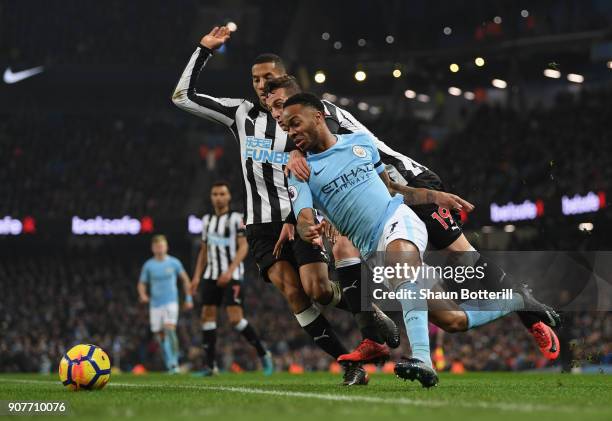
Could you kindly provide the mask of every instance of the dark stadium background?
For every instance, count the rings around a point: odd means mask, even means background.
[[[52,371],[64,350],[79,341],[100,344],[124,371],[140,363],[157,370],[162,365],[148,329],[147,308],[138,304],[135,286],[140,267],[149,254],[150,234],[161,232],[169,236],[171,250],[192,272],[199,236],[188,233],[188,217],[209,211],[209,184],[222,177],[233,185],[235,209],[242,209],[238,148],[228,131],[178,110],[170,101],[171,91],[199,39],[215,25],[235,22],[238,28],[227,48],[212,61],[200,87],[215,96],[251,97],[250,62],[260,52],[278,52],[306,88],[346,107],[386,143],[438,172],[450,190],[475,203],[478,209],[464,221],[470,238],[479,248],[495,250],[610,250],[612,221],[606,198],[612,195],[612,3],[604,0],[508,1],[266,1],[0,1],[0,69],[22,70],[44,65],[44,72],[15,84],[0,84],[0,371]],[[444,337],[446,362],[461,361],[467,370],[517,370],[546,367],[530,338],[513,317],[472,332]],[[310,369],[326,370],[330,361],[308,342],[277,292],[260,280],[250,261],[246,313],[270,346],[281,369],[294,364]],[[563,369],[612,362],[612,319],[609,313],[570,313],[564,331]],[[136,235],[73,235],[73,218],[121,218],[127,215],[141,225]],[[234,362],[244,369],[253,369],[256,358],[237,335],[223,323],[219,352],[225,370]],[[181,315],[179,330],[185,363],[200,364],[197,313]],[[518,221],[492,221],[491,205],[524,204],[538,212]],[[350,318],[334,311],[332,323],[341,326],[347,346],[358,343]],[[579,214],[562,215],[562,195],[584,204]],[[507,82],[505,90],[491,85],[494,78]],[[313,79],[319,70],[327,76],[321,85]],[[559,72],[558,79],[543,76],[546,69]],[[360,70],[368,75],[359,83],[353,75]],[[594,206],[587,200],[589,191],[598,198]],[[476,56],[484,58],[484,67],[475,66]],[[460,71],[449,71],[454,62]]]

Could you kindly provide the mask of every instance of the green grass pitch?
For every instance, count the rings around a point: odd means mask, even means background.
[[[612,376],[601,375],[474,373],[459,375],[442,374],[440,386],[426,391],[418,383],[404,382],[390,375],[372,374],[369,386],[348,388],[339,385],[340,377],[321,372],[301,375],[277,374],[269,378],[256,373],[243,374],[225,374],[212,378],[196,378],[186,375],[147,374],[143,376],[113,375],[109,384],[104,390],[92,392],[68,392],[54,376],[26,375],[0,375],[0,400],[17,401],[68,401],[73,415],[81,419],[222,419],[227,421],[254,420],[320,421],[333,419],[378,421],[383,419],[396,420],[451,421],[464,420],[612,420]]]

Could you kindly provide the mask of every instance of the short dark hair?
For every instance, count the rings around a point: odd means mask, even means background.
[[[283,88],[287,90],[287,94],[290,96],[301,92],[301,88],[297,81],[295,77],[290,75],[285,75],[280,77],[266,81],[264,88],[264,94],[268,95],[278,89]]]
[[[211,186],[211,190],[216,187],[220,187],[225,186],[231,193],[231,188],[229,182],[228,182],[224,180],[216,180],[218,181],[214,181]]]
[[[325,112],[324,106],[320,99],[315,95],[311,93],[306,92],[302,92],[294,95],[287,99],[284,104],[284,108],[287,108],[289,106],[298,104],[301,105],[311,107],[323,113]]]
[[[276,67],[280,68],[286,72],[286,68],[284,63],[280,56],[277,55],[272,53],[264,53],[259,55],[254,59],[253,64],[270,63],[274,63]]]

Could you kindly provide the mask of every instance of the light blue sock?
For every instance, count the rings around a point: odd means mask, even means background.
[[[165,365],[168,370],[172,369],[174,365],[171,339],[167,332],[165,332],[163,341],[162,345]]]
[[[481,326],[503,317],[513,312],[524,308],[524,303],[522,297],[517,294],[513,294],[513,298],[509,300],[469,300],[460,304],[460,307],[465,311],[468,321],[468,330],[480,326]]]
[[[165,329],[165,337],[169,340],[170,354],[170,364],[172,368],[178,367],[179,352],[178,345],[178,339],[175,330],[171,329]]]
[[[397,290],[397,292],[404,290],[411,291],[415,294],[416,298],[412,299],[403,299],[399,300],[403,310],[403,316],[406,329],[412,351],[412,357],[417,358],[432,367],[429,338],[428,320],[427,301],[419,298],[418,297],[418,283],[405,282]]]

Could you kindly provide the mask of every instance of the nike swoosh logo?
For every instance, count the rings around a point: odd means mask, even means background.
[[[45,67],[39,66],[37,67],[17,72],[13,72],[10,67],[5,70],[3,75],[3,79],[6,84],[13,84],[21,81],[43,72]]]
[[[315,169],[314,174],[316,176],[318,176],[326,167],[323,168],[318,171],[318,173]]]

